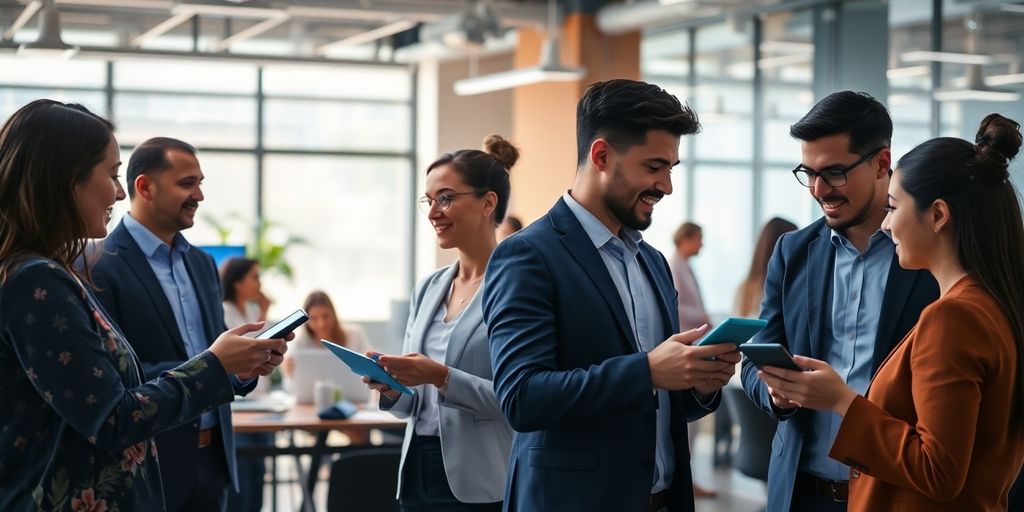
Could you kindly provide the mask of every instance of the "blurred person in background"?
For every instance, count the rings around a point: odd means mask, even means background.
[[[332,301],[325,292],[317,290],[310,293],[305,299],[303,307],[310,319],[298,331],[296,338],[292,343],[292,349],[325,349],[320,340],[325,339],[360,353],[365,353],[373,349],[367,338],[364,330],[357,324],[349,322],[342,322]],[[287,355],[282,366],[287,378],[294,373],[296,364],[293,356]]]
[[[498,226],[496,236],[498,242],[502,241],[523,228],[522,222],[516,216],[508,215]]]
[[[767,222],[763,227],[756,243],[749,271],[736,293],[734,305],[734,314],[740,317],[755,318],[759,315],[764,285],[766,279],[768,264],[777,241],[782,234],[797,230],[796,225],[782,218],[774,217]]]

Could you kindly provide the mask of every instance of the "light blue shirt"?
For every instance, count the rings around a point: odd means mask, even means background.
[[[637,257],[642,237],[641,233],[625,226],[621,227],[621,236],[616,236],[567,192],[562,197],[594,244],[606,266],[620,296],[640,352],[650,351],[663,341],[664,327],[655,291],[643,272]],[[652,494],[669,488],[675,468],[674,452],[670,429],[671,412],[668,392],[658,388],[657,393],[659,404],[657,411],[655,467]]]
[[[202,316],[201,309],[196,291],[184,263],[184,255],[192,247],[179,232],[173,239],[173,245],[169,246],[127,213],[123,221],[126,229],[141,249],[156,277],[171,307],[180,334],[184,342],[187,355],[191,358],[207,350],[210,344],[201,322]],[[208,412],[201,416],[200,429],[210,429],[218,424],[216,412]]]
[[[870,238],[867,250],[863,254],[847,239],[833,230],[831,240],[836,249],[832,285],[831,341],[826,360],[853,390],[861,395],[865,394],[872,378],[872,367],[882,303],[895,247],[888,235],[879,230]],[[828,457],[842,420],[839,415],[831,411],[814,411],[811,425],[807,432],[800,465],[802,470],[828,480],[849,480],[849,467]]]

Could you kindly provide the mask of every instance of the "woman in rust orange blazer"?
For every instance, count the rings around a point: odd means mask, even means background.
[[[865,399],[849,388],[826,362],[797,356],[796,362],[807,371],[800,372],[768,367],[760,374],[777,403],[834,411],[844,417],[829,456],[850,466],[849,511],[1006,511],[1008,491],[1024,461],[1024,384],[1021,373],[1024,363],[1024,230],[1017,193],[1009,180],[1008,165],[1022,145],[1018,123],[993,113],[983,120],[974,145],[956,138],[939,138],[923,143],[901,159],[890,183],[888,214],[882,228],[892,236],[902,268],[930,270],[940,285],[941,297],[922,312],[918,323],[878,369]]]

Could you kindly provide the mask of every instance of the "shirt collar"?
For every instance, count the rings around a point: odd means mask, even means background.
[[[167,246],[164,242],[143,225],[130,215],[126,213],[123,218],[125,227],[147,257],[153,257],[162,246]],[[182,253],[186,252],[192,247],[179,232],[177,233],[172,241],[173,243],[169,249],[173,249]]]
[[[623,225],[621,229],[622,237],[617,236],[613,233],[595,216],[572,197],[570,191],[566,191],[562,197],[567,205],[579,221],[595,247],[599,249],[608,243],[617,240],[624,244],[625,249],[635,254],[639,249],[639,245],[642,240],[642,235],[639,231]]]
[[[886,241],[891,242],[891,234],[879,228],[869,239],[868,251],[877,244]],[[830,229],[830,238],[833,245],[838,248],[841,247],[853,247],[851,242],[842,234],[833,229]]]

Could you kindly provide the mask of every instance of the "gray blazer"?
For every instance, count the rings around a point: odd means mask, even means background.
[[[466,308],[453,328],[444,363],[451,368],[447,392],[439,395],[440,435],[445,471],[453,494],[460,501],[467,503],[489,503],[503,500],[513,432],[499,407],[493,387],[488,338],[481,307],[481,293],[477,293]],[[457,263],[436,272],[418,283],[410,302],[410,312],[403,345],[403,353],[415,352],[424,353],[423,342],[432,318],[447,295],[458,269]],[[398,496],[401,495],[402,473],[417,419],[419,392],[413,397],[403,394],[394,402],[382,396],[379,407],[400,418],[408,418],[398,479]]]

